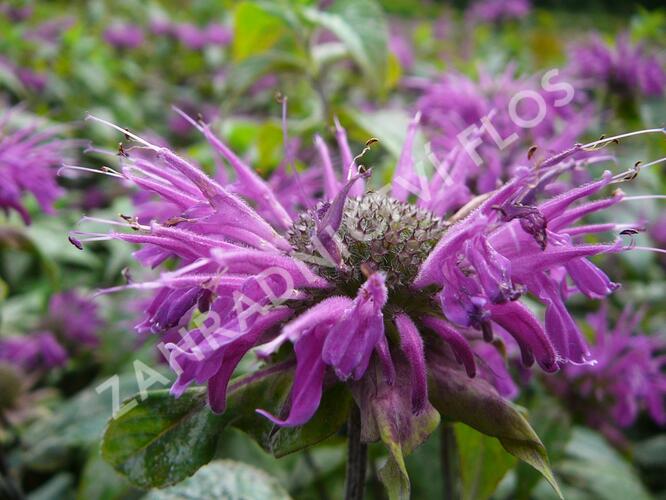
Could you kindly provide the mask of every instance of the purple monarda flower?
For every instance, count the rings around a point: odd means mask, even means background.
[[[104,32],[104,38],[107,43],[118,49],[134,49],[140,47],[144,42],[144,36],[142,28],[136,25],[127,23],[116,23],[107,28]]]
[[[208,44],[209,40],[208,34],[206,30],[202,29],[195,25],[190,23],[182,23],[174,25],[173,29],[173,35],[186,47],[193,50],[199,50],[204,48]]]
[[[648,232],[653,241],[661,248],[666,248],[666,215],[661,215],[648,227]]]
[[[54,128],[40,130],[36,125],[30,125],[15,129],[10,128],[9,122],[12,112],[10,109],[0,120],[0,207],[6,214],[11,210],[18,211],[26,224],[30,223],[30,216],[22,202],[22,197],[26,192],[32,194],[45,212],[52,214],[54,201],[62,194],[56,182],[56,167],[62,162],[65,151],[72,144],[56,138],[58,130]]]
[[[96,347],[99,343],[98,333],[103,324],[99,316],[97,303],[83,297],[72,289],[52,296],[47,314],[42,322],[42,326],[55,333],[61,341],[76,350],[88,347]]]
[[[42,371],[64,365],[71,354],[99,345],[98,332],[102,325],[95,303],[70,290],[53,295],[50,300],[48,310],[41,320],[37,331],[21,336],[14,336],[0,339],[0,361],[5,361],[19,367],[26,372]]]
[[[43,92],[48,83],[48,77],[46,74],[37,72],[27,67],[21,67],[17,65],[12,61],[0,55],[0,66],[14,75],[26,89],[32,92]]]
[[[551,152],[563,149],[581,135],[588,124],[589,111],[580,105],[574,88],[554,74],[538,77],[516,78],[514,68],[510,67],[497,77],[482,72],[478,82],[462,74],[448,73],[435,82],[415,83],[421,92],[417,107],[421,112],[421,121],[433,154],[446,166],[448,187],[441,201],[449,208],[461,207],[474,196],[495,190],[499,184],[512,178],[516,170],[531,164],[526,153],[531,146],[538,147],[533,157],[536,162]]]
[[[529,14],[531,7],[529,0],[478,0],[471,5],[466,13],[467,18],[471,21],[475,22],[496,23],[512,19],[519,19],[524,17]]]
[[[68,358],[66,350],[62,347],[51,332],[35,332],[25,336],[15,336],[4,338],[0,338],[0,360],[4,361],[20,368],[24,371],[28,373],[47,370],[65,364]]]
[[[655,55],[647,54],[645,48],[639,44],[632,45],[627,34],[619,35],[614,46],[605,43],[598,36],[574,46],[571,52],[573,74],[588,80],[592,89],[604,88],[608,92],[628,96],[640,95],[651,96],[658,96],[662,95],[666,86],[666,72],[664,68],[664,62]]]
[[[389,37],[389,49],[396,57],[400,63],[402,69],[408,71],[412,69],[415,60],[414,51],[409,36],[408,30],[396,24],[391,26]]]
[[[230,28],[223,24],[219,23],[211,23],[206,26],[205,31],[208,45],[214,45],[225,46],[230,44],[233,38],[233,32]]]
[[[216,152],[234,170],[235,181],[224,185],[166,147],[159,147],[116,125],[97,119],[123,133],[154,158],[122,156],[120,177],[180,208],[180,215],[144,224],[127,215],[124,222],[105,221],[126,230],[107,233],[72,232],[72,242],[80,247],[83,241],[114,239],[141,245],[135,256],[145,266],[156,267],[168,260],[179,262],[153,281],[121,286],[155,292],[139,330],[162,334],[180,326],[181,339],[166,344],[170,365],[178,375],[171,392],[178,397],[192,384],[207,384],[209,406],[217,413],[225,410],[228,384],[240,360],[252,349],[269,366],[279,357],[281,370],[295,366],[291,396],[277,415],[257,410],[279,426],[304,425],[317,411],[324,391],[335,379],[346,383],[360,408],[368,440],[376,436],[378,414],[387,411],[406,424],[425,415],[438,415],[431,403],[429,389],[440,394],[480,378],[474,394],[485,391],[513,396],[515,387],[502,367],[501,336],[493,330],[502,330],[517,343],[524,365],[537,364],[548,373],[565,366],[590,364],[594,357],[564,302],[572,292],[599,299],[618,287],[588,258],[629,249],[619,241],[591,244],[588,235],[617,231],[619,226],[578,223],[588,215],[599,213],[623,200],[621,191],[604,194],[611,183],[620,182],[627,173],[604,176],[554,197],[547,194],[547,186],[575,166],[570,157],[581,151],[602,145],[615,138],[575,146],[540,163],[539,168],[518,168],[510,180],[453,216],[434,202],[448,190],[445,175],[417,181],[412,151],[416,126],[411,126],[391,184],[375,192],[364,188],[371,171],[360,164],[361,155],[353,157],[343,128],[336,123],[335,136],[343,166],[336,170],[323,137],[314,142],[321,158],[320,183],[323,199],[313,206],[305,197],[295,206],[293,193],[278,192],[218,139],[207,125],[194,122]],[[544,305],[543,319],[535,314],[522,300],[527,295]],[[188,327],[201,312],[214,321]]]
[[[615,432],[614,427],[628,427],[634,422],[641,410],[646,410],[655,422],[661,425],[666,424],[666,413],[663,400],[666,395],[666,376],[663,371],[666,361],[666,340],[664,336],[652,336],[642,333],[639,326],[643,313],[635,313],[630,306],[626,307],[611,329],[607,305],[605,303],[598,312],[589,316],[587,321],[594,331],[595,339],[590,350],[597,363],[589,366],[567,366],[562,377],[549,380],[549,384],[559,396],[565,400],[572,409],[581,412],[588,425],[602,429],[613,441],[618,441],[619,434]]]
[[[174,38],[186,47],[192,50],[201,50],[208,46],[226,46],[230,44],[233,38],[233,32],[231,28],[221,23],[213,22],[203,27],[190,23],[175,23],[168,19],[164,18],[154,18],[150,24],[150,29],[153,34],[160,36],[169,36]]]

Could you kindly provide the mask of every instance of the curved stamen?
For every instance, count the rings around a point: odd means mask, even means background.
[[[58,169],[56,175],[61,176],[62,173],[67,170],[82,171],[98,174],[105,175],[112,177],[124,179],[122,175],[107,167],[107,169],[103,170],[99,170],[91,168],[84,167],[72,165],[64,165]]]
[[[606,138],[601,139],[594,141],[581,145],[581,149],[586,149],[594,148],[599,145],[603,145],[602,147],[611,143],[619,141],[621,139],[634,136],[647,134],[658,133],[666,134],[666,128],[653,128],[651,129],[646,129],[622,134]]]
[[[93,120],[112,128],[142,144],[151,150],[158,151],[159,149],[158,147],[150,143],[126,129],[120,127],[108,121],[93,115],[87,115],[84,120]]]

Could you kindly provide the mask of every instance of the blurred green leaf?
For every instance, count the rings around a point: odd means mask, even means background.
[[[337,0],[325,11],[310,8],[304,9],[305,17],[310,21],[328,30],[337,36],[346,47],[363,72],[367,80],[375,90],[382,90],[385,84],[388,64],[388,31],[386,19],[380,6],[373,0]]]
[[[601,435],[591,430],[580,427],[574,429],[571,439],[566,448],[566,456],[554,465],[562,482],[562,488],[565,498],[575,500],[583,500],[592,498],[598,500],[648,500],[652,498],[643,485],[635,469],[614,449],[606,441]],[[529,498],[538,498],[542,500],[549,500],[555,496],[551,492],[542,481]]]
[[[455,425],[455,433],[459,452],[462,489],[461,500],[484,500],[491,496],[504,476],[515,465],[515,459],[506,452],[498,440],[484,435],[465,425]]]
[[[253,55],[244,59],[233,66],[226,83],[230,90],[235,94],[239,94],[247,90],[263,76],[270,73],[274,73],[297,72],[302,73],[305,69],[305,63],[302,58],[288,52],[280,51],[275,50],[264,54]]]
[[[106,462],[101,457],[98,450],[95,448],[85,465],[82,472],[77,493],[76,500],[87,500],[91,499],[100,500],[118,500],[132,497],[132,488],[125,478],[117,474],[115,470]]]
[[[4,302],[4,301],[7,297],[8,296],[9,288],[6,282],[0,278],[0,302]],[[0,317],[1,319],[1,314]]]
[[[82,391],[68,401],[56,408],[50,416],[39,420],[27,429],[22,436],[25,452],[24,459],[33,468],[43,470],[52,470],[60,465],[71,449],[88,447],[98,442],[101,437],[105,425],[112,411],[111,397],[108,391],[97,392],[93,386]],[[121,396],[130,394],[136,390],[136,381],[133,374],[126,374],[118,378],[118,388]]]
[[[277,123],[273,122],[267,122],[259,127],[257,139],[258,157],[258,162],[257,169],[265,173],[266,169],[277,166],[282,158],[283,154],[283,135],[281,126]]]
[[[666,467],[666,435],[661,434],[640,442],[634,447],[634,455],[637,462],[641,465],[648,467]]]
[[[234,20],[233,57],[235,61],[241,61],[251,56],[263,53],[275,46],[287,31],[284,19],[281,18],[260,2],[242,2],[235,8]]]
[[[374,137],[378,138],[380,142],[379,147],[384,148],[395,158],[398,158],[402,150],[411,117],[405,111],[399,110],[382,110],[371,112],[360,112],[349,108],[344,110],[344,116],[351,121],[363,131],[363,135],[353,137],[363,144],[370,137]],[[423,157],[425,141],[422,134],[417,132],[414,144],[414,154],[416,159]]]
[[[596,498],[607,500],[647,500],[651,497],[642,484],[635,470],[618,452],[611,447],[601,435],[591,430],[582,428],[575,428],[566,450],[567,458],[557,465],[557,470],[567,483],[581,489],[586,490]]]
[[[145,500],[179,500],[183,499],[210,500],[226,499],[235,500],[287,500],[291,498],[275,478],[256,468],[244,463],[227,460],[217,460],[203,467],[192,477],[175,486],[159,491],[153,490],[144,497]]]

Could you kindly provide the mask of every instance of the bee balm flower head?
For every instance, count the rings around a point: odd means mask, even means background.
[[[154,159],[123,157],[121,177],[177,206],[181,215],[143,225],[127,216],[128,223],[107,221],[127,229],[106,234],[74,232],[72,237],[93,240],[111,238],[141,245],[135,257],[150,268],[176,257],[180,267],[162,273],[154,281],[127,285],[154,292],[140,329],[160,334],[183,325],[183,339],[166,345],[170,364],[179,376],[171,390],[178,397],[192,384],[207,384],[209,406],[218,413],[225,410],[228,384],[240,360],[252,349],[268,365],[285,358],[293,361],[274,365],[285,371],[295,365],[291,394],[278,414],[257,410],[279,426],[299,426],[309,421],[318,409],[324,391],[334,379],[346,383],[362,412],[365,439],[376,438],[387,419],[401,422],[399,433],[414,431],[424,419],[436,426],[438,415],[431,402],[431,394],[446,394],[466,385],[455,381],[483,379],[470,393],[472,398],[487,393],[513,395],[515,387],[503,371],[498,329],[514,338],[526,366],[536,365],[552,373],[564,366],[590,364],[594,357],[564,302],[574,291],[595,299],[605,296],[618,287],[588,258],[627,249],[620,241],[589,243],[581,237],[618,228],[613,223],[601,227],[580,222],[588,215],[598,213],[624,200],[621,192],[607,189],[622,178],[606,172],[601,178],[553,197],[547,194],[547,185],[576,166],[571,157],[600,143],[575,146],[542,162],[538,168],[517,169],[512,179],[453,216],[436,202],[448,188],[440,178],[422,179],[420,192],[407,189],[415,175],[412,148],[417,121],[411,126],[391,185],[377,191],[364,188],[372,172],[352,157],[344,129],[337,124],[335,138],[341,152],[342,168],[336,172],[323,138],[314,141],[322,159],[319,170],[323,197],[316,205],[301,197],[299,210],[292,194],[283,197],[214,135],[206,124],[196,124],[213,148],[235,173],[235,182],[222,184],[167,148],[156,146],[110,123],[153,154]],[[215,327],[187,328],[196,310],[216,317]],[[527,296],[543,305],[544,317],[538,317],[524,301]]]

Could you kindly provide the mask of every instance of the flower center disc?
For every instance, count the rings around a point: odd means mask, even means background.
[[[382,270],[386,275],[386,283],[390,293],[408,287],[416,275],[420,266],[448,227],[447,223],[426,210],[401,202],[378,193],[369,193],[359,198],[346,200],[342,223],[336,234],[340,240],[343,265],[338,267],[330,265],[311,265],[319,274],[335,284],[342,293],[353,296],[365,279],[361,268],[364,264],[374,270]],[[312,239],[316,231],[315,214],[314,210],[300,215],[288,233],[289,240],[296,251],[321,258]]]

